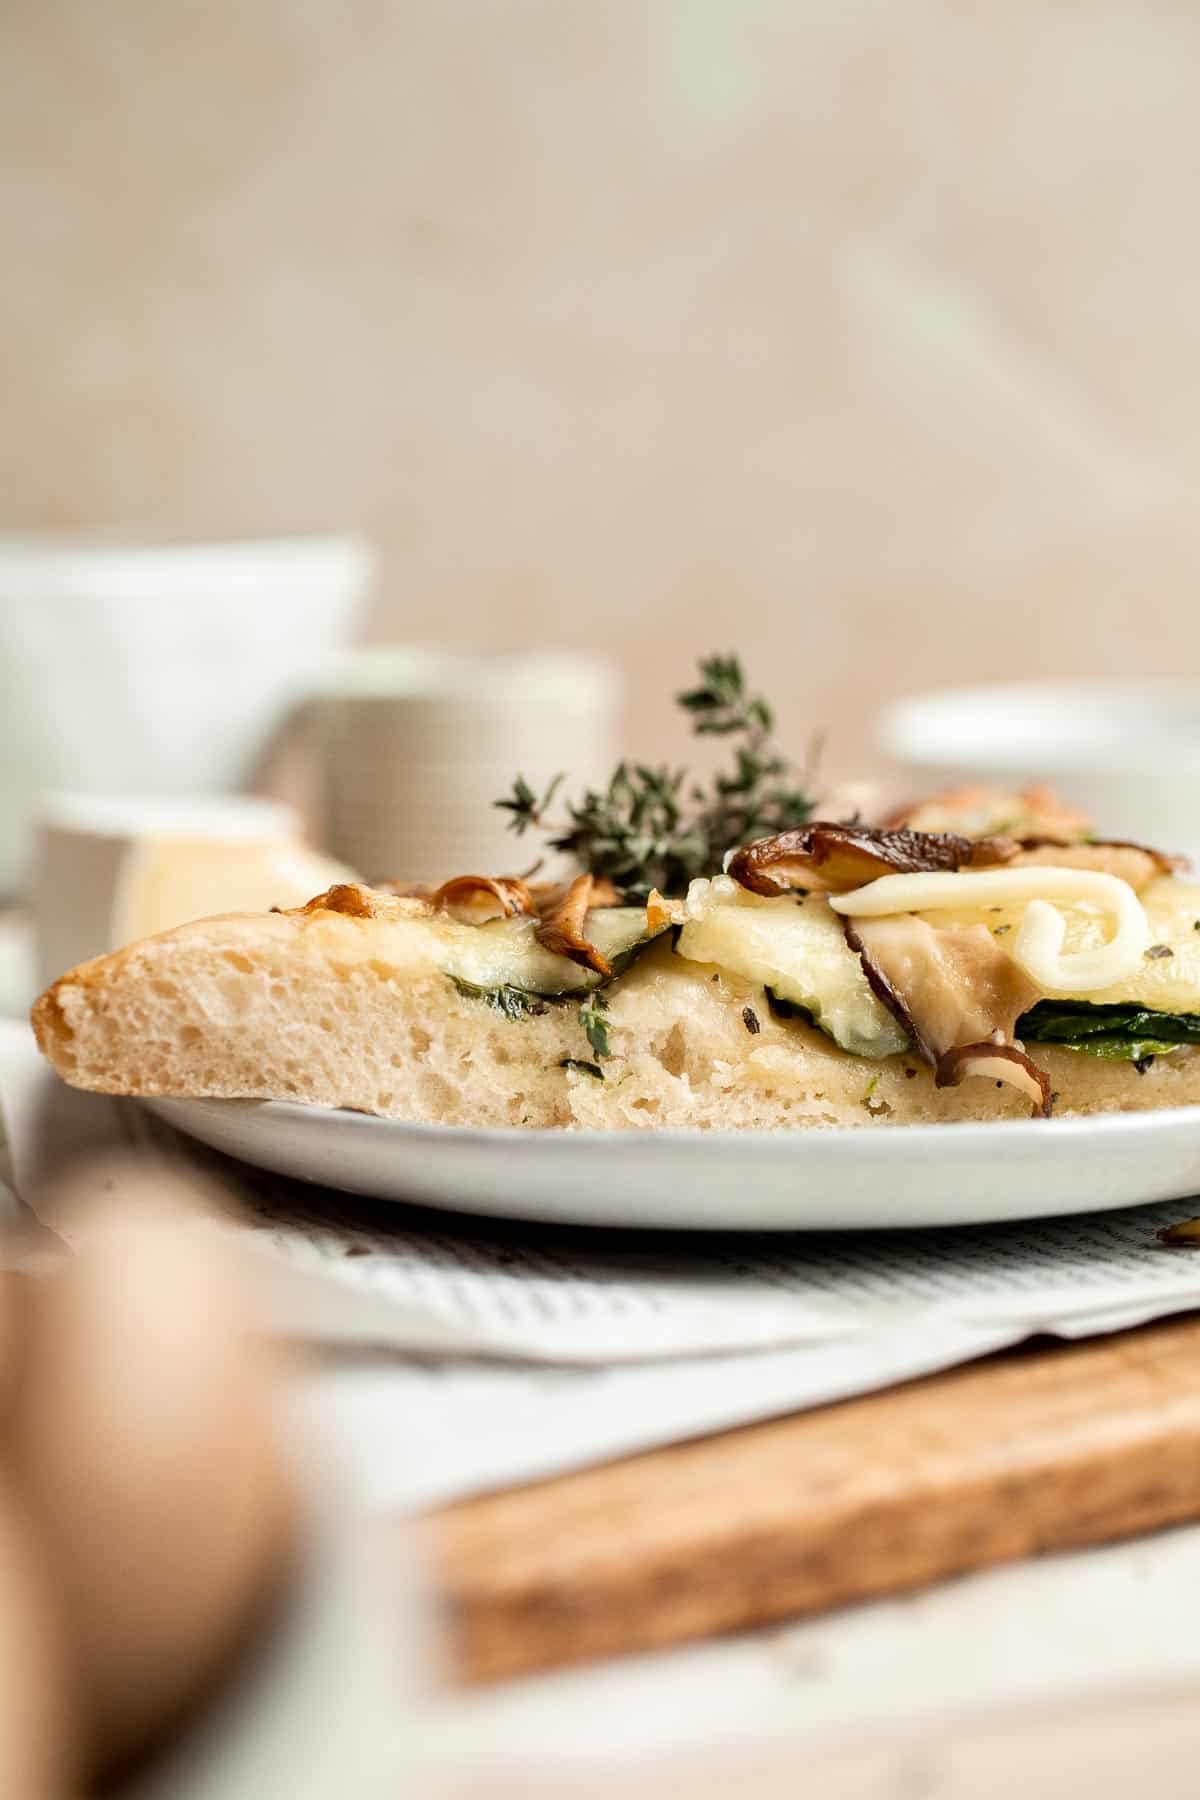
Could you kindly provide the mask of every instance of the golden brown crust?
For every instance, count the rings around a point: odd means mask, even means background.
[[[62,1066],[60,1060],[70,1043],[71,1033],[63,1014],[59,996],[59,989],[63,981],[76,978],[83,971],[76,971],[70,976],[62,978],[36,1000],[31,1010],[30,1020],[39,1049],[56,1067]]]

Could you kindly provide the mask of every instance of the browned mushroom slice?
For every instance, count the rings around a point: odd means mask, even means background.
[[[1013,841],[1001,839],[975,840],[958,834],[881,830],[819,821],[762,839],[738,850],[729,861],[727,872],[744,887],[758,894],[774,896],[802,887],[844,892],[888,874],[944,871],[992,866],[1009,861],[1018,849]]]
[[[1021,839],[1019,852],[1012,860],[1012,866],[1044,865],[1081,868],[1114,875],[1139,892],[1154,879],[1188,867],[1188,859],[1128,841],[1108,840],[1065,845],[1046,838]]]
[[[984,1040],[1012,1043],[1016,1021],[1040,996],[1039,991],[982,923],[964,927],[937,928],[913,914],[845,920],[846,941],[858,952],[872,989],[908,1030],[920,1054],[934,1067],[952,1046]]]
[[[888,828],[904,827],[921,832],[958,832],[978,838],[995,834],[1020,838],[1038,836],[1049,842],[1068,843],[1085,840],[1091,832],[1091,821],[1086,815],[1068,806],[1048,786],[1038,785],[1016,791],[983,785],[973,785],[945,791],[899,809],[881,822]]]
[[[595,880],[591,874],[582,874],[572,881],[561,898],[543,913],[536,928],[536,935],[545,948],[593,970],[606,979],[612,974],[611,964],[585,934],[586,917],[590,907]]]
[[[566,896],[570,884],[563,882],[541,882],[531,884],[528,890],[536,912],[544,917],[554,910]],[[621,905],[621,893],[607,876],[593,876],[587,907],[588,911]]]
[[[620,905],[623,901],[620,892],[608,876],[593,876],[588,902],[588,910]]]
[[[984,1077],[1013,1086],[1030,1099],[1035,1117],[1049,1117],[1051,1110],[1050,1078],[1025,1053],[1014,1046],[985,1041],[979,1043],[955,1046],[938,1059],[934,1083],[939,1087],[955,1086],[969,1077]]]
[[[492,919],[533,913],[535,909],[532,897],[525,883],[517,878],[496,878],[473,875],[465,875],[445,881],[431,897],[433,905],[465,924],[483,924]]]
[[[982,925],[938,929],[913,914],[845,920],[846,941],[859,953],[865,974],[877,996],[905,1025],[920,1055],[934,1067],[937,1086],[955,1085],[974,1073],[1009,1083],[1031,1097],[1039,1114],[1049,1115],[1049,1080],[1013,1042],[1016,1021],[1039,997],[1039,991]]]

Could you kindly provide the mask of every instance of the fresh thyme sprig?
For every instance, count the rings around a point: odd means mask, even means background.
[[[700,685],[678,696],[697,735],[740,736],[730,766],[716,773],[709,788],[689,783],[688,770],[620,763],[604,789],[586,789],[579,801],[566,803],[565,820],[551,821],[548,813],[565,777],[558,774],[541,797],[519,775],[509,796],[495,803],[510,813],[510,827],[519,835],[534,827],[547,832],[549,848],[570,854],[582,867],[611,880],[629,899],[643,899],[652,887],[678,894],[693,877],[719,872],[725,850],[804,822],[812,814],[812,800],[772,738],[774,716],[764,697],[748,694],[738,658],[715,655],[700,662]]]

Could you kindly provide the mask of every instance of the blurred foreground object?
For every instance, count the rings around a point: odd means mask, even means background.
[[[9,1429],[0,1463],[0,1619],[23,1618],[30,1651],[22,1681],[2,1684],[9,1715],[0,1722],[0,1791],[29,1800],[94,1787],[145,1800],[308,1800],[338,1792],[369,1795],[384,1772],[394,1678],[371,1598],[378,1576],[362,1556],[360,1520],[332,1515],[328,1499],[299,1478],[285,1447],[280,1407],[289,1360],[261,1336],[234,1252],[207,1220],[227,1199],[163,1165],[95,1160],[73,1165],[65,1182],[38,1194],[38,1211],[74,1248],[53,1272],[7,1278],[2,1297],[6,1361],[21,1377],[11,1384]]]
[[[354,879],[352,871],[303,844],[299,818],[290,807],[264,800],[239,797],[191,800],[61,794],[47,798],[36,832],[33,897],[39,979],[44,985],[84,960],[196,918],[227,912],[298,906],[333,883]]]
[[[438,880],[464,872],[513,873],[523,860],[495,803],[521,774],[539,791],[565,766],[585,780],[606,779],[617,753],[621,683],[615,667],[604,659],[564,654],[470,657],[396,646],[350,652],[336,661],[321,702],[325,792],[324,842],[369,879]]]
[[[19,882],[26,824],[39,796],[56,787],[103,792],[221,793],[243,785],[291,710],[310,691],[329,653],[345,642],[370,578],[372,559],[367,544],[350,537],[149,546],[12,538],[0,539],[0,895]]]
[[[273,1610],[296,1552],[301,1506],[271,1423],[272,1356],[250,1333],[227,1252],[215,1240],[183,1231],[197,1198],[164,1175],[120,1171],[125,1198],[118,1206],[104,1193],[117,1174],[102,1170],[76,1173],[52,1204],[57,1224],[86,1218],[87,1242],[52,1274],[8,1279],[4,1299],[9,1357],[20,1357],[3,1468],[28,1523],[27,1556],[41,1581],[61,1667],[54,1673],[66,1742],[80,1775],[125,1764],[155,1742],[216,1686],[223,1665]],[[19,1739],[25,1721],[9,1719],[0,1740]]]
[[[938,788],[981,782],[1019,789],[1045,781],[1068,803],[1091,816],[1101,834],[1185,849],[1200,847],[1200,683],[1163,681],[1123,684],[1068,682],[983,685],[911,696],[884,709],[879,726],[880,747],[900,765],[912,796]]]

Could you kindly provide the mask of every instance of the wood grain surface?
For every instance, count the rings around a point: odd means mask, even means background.
[[[646,1649],[835,1607],[1017,1558],[1110,1540],[1200,1516],[1200,1319],[1189,1318],[1089,1342],[1021,1350],[892,1390],[450,1506],[426,1521],[461,1678],[487,1680],[584,1659]]]

